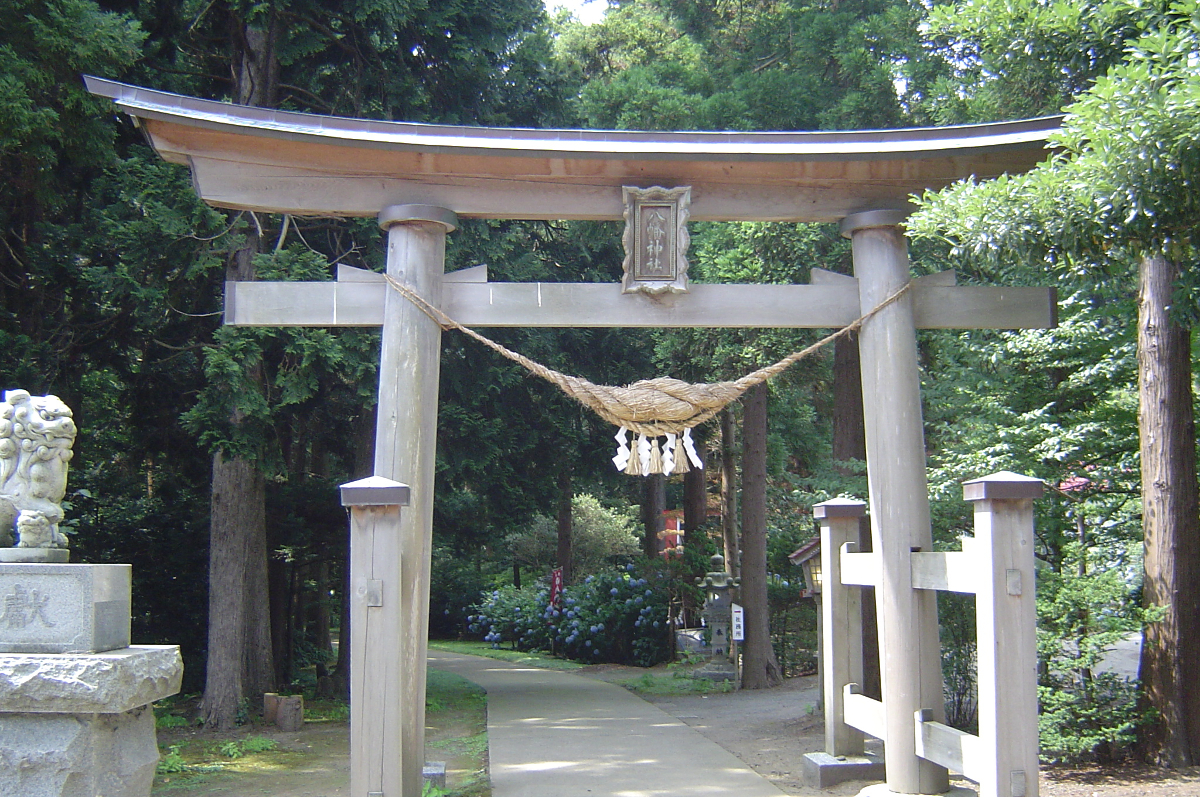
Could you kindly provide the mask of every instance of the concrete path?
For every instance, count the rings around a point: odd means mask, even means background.
[[[487,689],[489,752],[493,797],[779,797],[783,793],[727,751],[653,705],[612,684],[557,671],[542,670],[479,657],[430,650],[429,666],[458,674]]]

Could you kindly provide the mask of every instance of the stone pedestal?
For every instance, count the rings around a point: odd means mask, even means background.
[[[183,668],[177,646],[139,646],[92,654],[0,654],[0,794],[33,797],[147,797],[150,791],[158,758],[153,710],[148,704],[179,692]]]
[[[31,564],[0,564],[0,653],[29,653],[44,654],[100,652],[125,648],[130,644],[131,586],[131,566],[124,564]]]

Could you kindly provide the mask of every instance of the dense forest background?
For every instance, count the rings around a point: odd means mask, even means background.
[[[220,212],[197,201],[185,169],[161,162],[129,122],[83,90],[83,72],[195,96],[326,114],[471,125],[696,130],[830,130],[982,122],[1068,112],[1056,154],[1032,174],[925,196],[910,226],[915,273],[957,269],[961,283],[1058,285],[1061,324],[1048,332],[922,332],[923,389],[936,540],[946,547],[972,528],[960,481],[1004,469],[1041,477],[1052,489],[1037,503],[1043,748],[1053,756],[1114,756],[1132,747],[1161,764],[1188,765],[1200,761],[1200,535],[1196,491],[1191,329],[1196,317],[1197,134],[1200,123],[1200,9],[1195,2],[1056,0],[617,0],[593,26],[546,13],[539,0],[183,0],[10,0],[0,24],[0,348],[0,384],[62,397],[80,425],[68,494],[74,560],[134,564],[134,639],[183,645],[189,690],[209,689],[207,720],[224,724],[239,698],[292,682],[300,668],[321,661],[335,681],[346,665],[330,656],[341,615],[348,525],[335,488],[369,468],[378,337],[362,330],[231,330],[219,324],[224,279],[331,279],[338,263],[380,270],[384,238],[373,222]],[[737,551],[739,518],[752,569],[783,590],[787,554],[813,534],[810,504],[841,494],[865,497],[860,420],[853,418],[853,346],[809,359],[703,431],[709,477],[686,487],[612,473],[609,429],[562,396],[468,340],[447,333],[442,358],[432,631],[461,634],[481,590],[543,576],[550,563],[528,552],[529,535],[569,532],[578,495],[593,513],[645,507],[645,536],[690,493],[697,549]],[[611,385],[662,374],[698,381],[737,376],[814,340],[805,331],[495,331],[497,340],[553,367]],[[447,269],[487,263],[492,280],[619,281],[621,231],[612,224],[471,221],[450,238]],[[692,224],[692,279],[714,282],[807,282],[811,267],[849,272],[848,245],[825,225]],[[1141,692],[1094,669],[1105,645],[1146,626]],[[948,598],[942,608],[949,685],[971,667],[968,609]]]

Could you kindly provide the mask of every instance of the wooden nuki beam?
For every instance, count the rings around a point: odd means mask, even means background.
[[[444,276],[442,310],[467,327],[575,327],[838,328],[853,322],[860,314],[857,280],[814,270],[812,285],[692,284],[687,294],[654,297],[622,293],[620,284],[592,283],[487,283],[486,272],[477,267]],[[226,282],[225,324],[240,326],[382,326],[384,299],[389,288],[381,274],[342,267],[336,282]],[[953,286],[951,278],[942,273],[914,281],[915,320],[919,328],[990,329],[1028,329],[1053,327],[1056,321],[1054,288]]]

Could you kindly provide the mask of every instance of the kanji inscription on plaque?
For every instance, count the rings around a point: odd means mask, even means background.
[[[623,190],[625,229],[623,240],[625,250],[623,292],[670,293],[687,292],[687,250],[690,240],[686,227],[690,202],[690,186],[668,189],[657,187],[642,189],[625,186]]]

